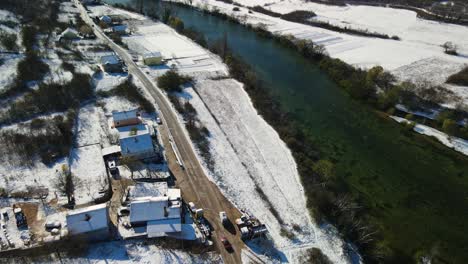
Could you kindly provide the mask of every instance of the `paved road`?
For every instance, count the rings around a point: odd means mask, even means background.
[[[224,229],[219,219],[219,211],[226,211],[230,220],[233,221],[239,217],[240,213],[222,194],[216,185],[211,182],[206,176],[192,147],[189,138],[184,131],[175,111],[171,106],[167,99],[151,80],[133,61],[131,55],[124,49],[117,45],[106,36],[90,18],[83,6],[77,0],[73,0],[80,9],[83,20],[94,28],[95,34],[109,45],[128,66],[128,71],[141,81],[146,89],[156,102],[159,108],[167,134],[166,143],[165,141],[166,150],[170,150],[170,146],[168,141],[171,137],[176,146],[184,166],[183,170],[179,167],[174,165],[174,159],[169,159],[172,163],[172,168],[177,179],[178,184],[182,191],[185,200],[195,202],[196,206],[205,209],[205,216],[213,226],[215,230],[213,237],[216,248],[221,253],[223,258],[226,263],[241,263],[241,251],[245,246],[243,242],[240,238],[239,231],[232,234]],[[221,235],[226,236],[233,246],[235,252],[229,253],[223,248],[219,239]]]

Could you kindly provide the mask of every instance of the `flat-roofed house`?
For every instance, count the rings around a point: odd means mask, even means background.
[[[123,72],[123,67],[122,63],[116,55],[108,55],[101,57],[101,64],[105,71],[107,72],[114,73]]]
[[[181,211],[181,205],[182,203],[179,189],[168,189],[167,195],[155,197],[145,197],[137,198],[130,203],[130,222],[132,226],[146,226],[147,236],[150,237],[160,237],[165,236],[169,233],[182,232]]]
[[[144,54],[143,53],[143,58],[144,64],[149,66],[156,65],[160,65],[162,62],[162,58],[163,60],[162,54],[159,52],[148,52]]]
[[[99,204],[92,206],[83,208],[71,211],[67,213],[66,218],[67,226],[69,235],[74,236],[78,235],[85,237],[90,240],[100,240],[107,239],[109,235],[109,219],[108,208],[106,204]]]
[[[157,153],[156,153],[148,126],[145,124],[138,124],[138,125],[119,127],[118,128],[120,140],[121,153],[123,157],[133,157],[139,159],[145,159],[149,158],[156,157]]]
[[[128,126],[133,125],[137,125],[141,123],[141,121],[138,116],[138,111],[139,110],[135,109],[134,110],[115,112],[112,113],[113,119],[113,126],[117,128],[118,127]]]

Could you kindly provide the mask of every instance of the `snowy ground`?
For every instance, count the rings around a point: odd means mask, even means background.
[[[93,81],[96,88],[96,91],[108,91],[112,89],[122,83],[127,79],[128,75],[129,74],[123,73],[118,73],[112,74],[105,72],[101,72],[94,77]]]
[[[75,185],[75,191],[74,193],[77,205],[92,202],[103,194],[98,194],[100,190],[108,188],[107,179],[106,168],[102,157],[100,144],[97,144],[73,149],[70,159],[70,166],[72,174],[76,176],[79,180]]]
[[[95,264],[107,263],[108,264],[128,264],[132,263],[151,264],[181,264],[192,263],[196,264],[207,263],[222,263],[220,256],[212,253],[195,254],[187,252],[186,250],[172,249],[156,245],[148,245],[144,242],[138,241],[114,241],[102,243],[94,244],[87,251],[82,253],[85,256],[68,258],[60,258],[55,254],[49,256],[37,258],[28,258],[26,262],[35,264],[44,263],[53,263],[76,264],[80,263]],[[17,259],[9,259],[10,263],[24,263],[25,258],[19,258]]]
[[[436,138],[443,144],[463,154],[468,155],[468,140],[460,139],[462,138],[452,137],[436,129],[420,124],[416,124],[413,130],[418,133],[429,136],[432,136]],[[400,123],[406,123],[410,122],[409,120],[395,116],[391,116],[391,118]]]
[[[208,52],[185,37],[176,33],[174,30],[161,23],[146,20],[139,24],[135,25],[135,33],[128,37],[124,37],[123,40],[132,51],[142,55],[148,52],[160,52],[165,60],[167,60],[166,65],[151,67],[147,69],[162,70],[167,70],[172,65],[176,66],[179,71],[184,73],[207,72],[215,72],[221,69],[225,71],[225,67]]]
[[[11,84],[12,84],[16,77],[17,73],[17,66],[23,57],[22,55],[15,55],[10,54],[6,55],[0,55],[0,59],[4,60],[3,61],[3,65],[0,66],[0,92],[4,90],[6,88]]]
[[[215,170],[209,174],[229,199],[240,208],[246,208],[266,224],[275,244],[275,249],[253,248],[256,253],[268,255],[278,255],[284,260],[292,261],[306,249],[312,247],[318,247],[336,263],[343,263],[347,261],[342,249],[343,244],[339,238],[327,235],[311,221],[307,211],[303,188],[300,182],[295,162],[290,152],[274,130],[258,115],[241,83],[231,79],[214,81],[210,80],[201,81],[195,85],[197,93],[191,88],[186,89],[190,97],[190,102],[197,110],[200,121],[207,127],[211,134],[210,141],[212,154],[215,161]],[[295,234],[296,239],[290,240],[280,235],[281,228],[285,228]],[[261,197],[256,188],[260,188],[265,194],[269,202]],[[271,204],[279,214],[279,218],[275,216],[269,208]],[[297,232],[292,229],[292,225],[298,225],[302,231]],[[278,249],[280,253],[273,252]]]
[[[416,76],[420,79],[427,80],[436,80],[437,85],[445,81],[447,77],[457,71],[461,70],[468,60],[468,28],[462,26],[418,19],[415,12],[404,10],[380,7],[362,6],[351,6],[341,7],[310,3],[299,0],[268,1],[260,0],[253,1],[245,0],[235,1],[247,6],[262,5],[267,4],[266,8],[279,13],[286,13],[296,10],[312,10],[318,15],[318,19],[342,26],[369,30],[390,35],[397,35],[403,39],[398,41],[349,35],[279,19],[255,12],[249,14],[247,9],[242,7],[236,12],[232,11],[233,5],[214,0],[194,0],[193,5],[202,7],[207,6],[211,7],[215,6],[223,12],[239,18],[250,24],[264,23],[269,31],[280,34],[290,34],[301,39],[308,39],[325,46],[330,56],[341,59],[348,63],[359,67],[368,68],[379,65],[390,71],[394,72],[402,81]],[[460,56],[452,56],[444,53],[441,45],[450,40],[459,47]]]

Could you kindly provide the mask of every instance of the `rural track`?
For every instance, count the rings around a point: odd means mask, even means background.
[[[195,201],[197,207],[205,209],[205,216],[214,229],[213,240],[218,251],[222,256],[225,263],[241,263],[241,250],[246,246],[240,238],[239,232],[232,234],[225,230],[219,218],[218,212],[222,211],[226,211],[230,220],[233,221],[240,216],[240,212],[227,200],[216,185],[208,179],[200,163],[189,138],[178,118],[177,114],[165,96],[142,70],[136,64],[132,59],[128,52],[116,44],[105,35],[93,21],[89,16],[84,7],[78,0],[73,0],[76,6],[79,7],[81,15],[84,21],[93,28],[94,33],[108,45],[126,64],[130,73],[140,80],[146,90],[154,99],[160,111],[166,131],[173,139],[185,168],[184,170],[177,170],[174,173],[178,182],[184,182],[190,184],[179,184],[185,200],[190,201]],[[221,235],[226,236],[234,248],[234,252],[229,253],[224,249],[220,239]]]

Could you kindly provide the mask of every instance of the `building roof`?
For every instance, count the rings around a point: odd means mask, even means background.
[[[138,182],[136,185],[128,187],[130,188],[128,197],[131,200],[138,198],[151,196],[154,197],[167,196],[168,190],[168,186],[167,182]]]
[[[112,145],[112,146],[104,148],[102,148],[101,152],[103,157],[104,156],[105,156],[113,154],[120,153],[121,151],[121,150],[120,146],[116,145]]]
[[[105,15],[102,16],[98,19],[101,21],[107,22],[111,22],[112,20],[113,19],[109,16]]]
[[[145,124],[139,124],[135,125],[131,125],[119,127],[115,128],[119,131],[119,135],[120,139],[122,139],[130,137],[134,137],[139,136],[146,135],[150,136],[150,132],[148,126]]]
[[[161,58],[162,56],[163,55],[159,52],[155,51],[151,52],[148,52],[144,54],[143,53],[143,57],[144,59],[158,57],[156,58]]]
[[[60,35],[59,37],[61,38],[64,37],[70,36],[74,37],[78,37],[78,31],[72,28],[69,27],[63,31]]]
[[[74,210],[69,212],[66,217],[68,232],[73,235],[74,234],[81,234],[94,231],[100,230],[108,227],[108,210],[106,204],[101,204]]]
[[[148,221],[147,226],[147,235],[149,238],[166,236],[166,233],[182,232],[182,228],[181,219],[179,218],[174,218],[172,219],[165,219],[152,221]]]
[[[101,59],[101,64],[120,64],[120,62],[119,58],[115,55],[105,55],[107,56],[102,56]]]
[[[161,197],[144,197],[136,199],[130,203],[130,222],[144,222],[176,218],[181,218],[181,208],[180,203],[175,203],[169,200],[168,196],[163,196]]]
[[[114,122],[117,122],[125,120],[137,118],[138,110],[136,109],[132,110],[116,112],[112,112],[112,114]]]

